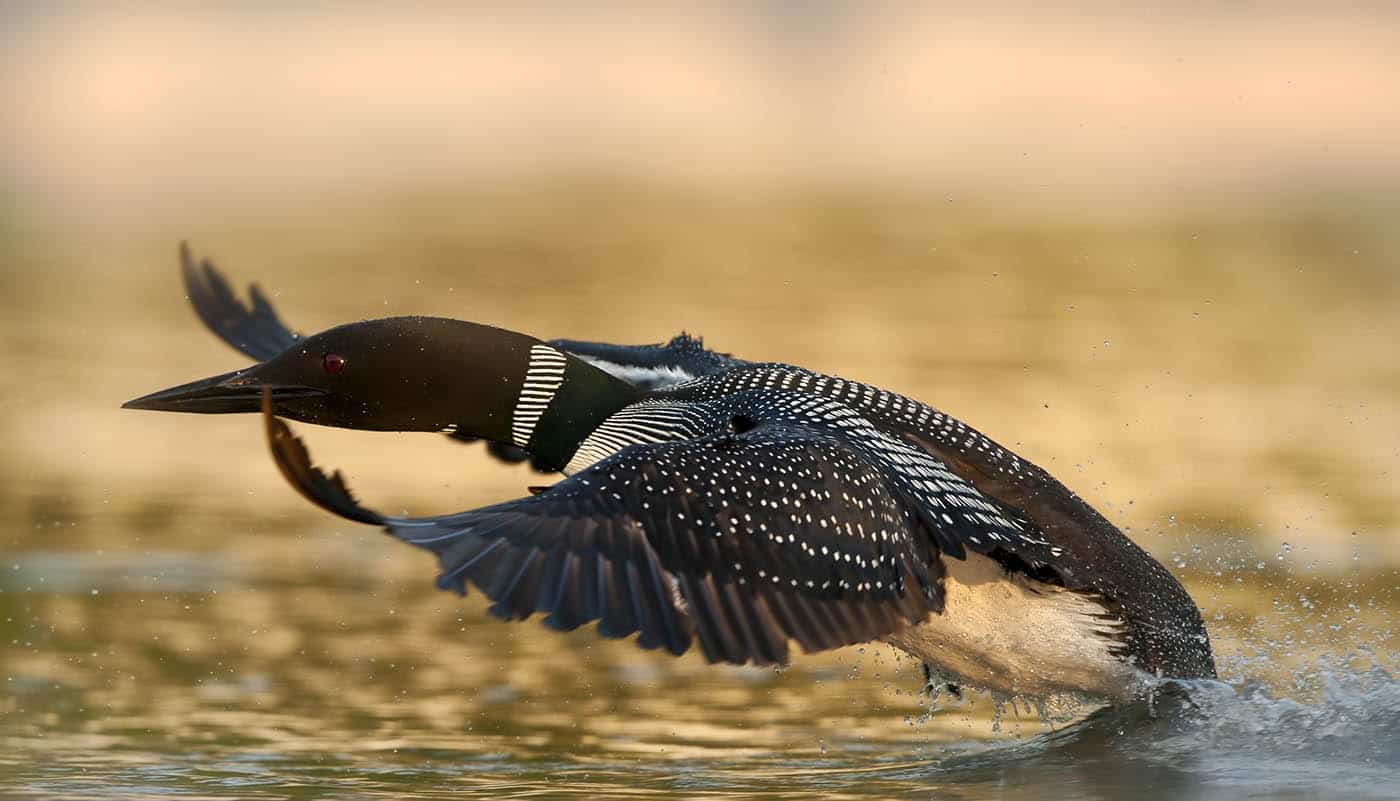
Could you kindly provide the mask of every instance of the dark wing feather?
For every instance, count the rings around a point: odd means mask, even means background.
[[[561,339],[551,340],[549,344],[644,389],[658,389],[676,385],[695,378],[712,375],[748,363],[733,356],[706,348],[702,339],[683,332],[664,344],[626,345]]]
[[[742,434],[628,448],[537,495],[459,514],[417,519],[383,517],[358,506],[339,477],[326,479],[282,422],[268,416],[269,437],[274,457],[299,491],[335,514],[381,524],[395,537],[436,553],[441,569],[437,586],[464,593],[469,582],[495,602],[490,611],[506,619],[521,619],[539,611],[551,627],[567,630],[597,619],[603,635],[618,638],[638,632],[638,645],[682,654],[696,638],[709,661],[785,663],[791,638],[808,651],[879,639],[942,609],[941,567],[918,515],[887,486],[877,469],[822,433],[786,424],[761,425]],[[861,498],[861,509],[851,508],[850,497]]]
[[[282,421],[273,416],[271,390],[265,387],[262,394],[262,412],[267,440],[276,464],[286,480],[305,498],[341,517],[369,524],[382,524],[383,518],[359,505],[338,470],[328,476],[312,465],[307,449]]]
[[[243,304],[220,272],[207,258],[196,264],[186,242],[180,245],[181,268],[186,291],[194,310],[207,327],[222,340],[244,354],[261,362],[281,354],[301,337],[287,328],[256,283],[250,286],[249,293],[251,306]]]

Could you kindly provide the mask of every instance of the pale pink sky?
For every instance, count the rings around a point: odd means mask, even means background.
[[[1393,190],[1400,173],[1400,7],[1266,7],[1145,13],[1097,3],[1051,12],[1034,3],[983,10],[826,2],[733,6],[678,14],[616,4],[585,12],[511,6],[468,12],[326,5],[291,13],[265,3],[233,10],[93,6],[82,12],[8,6],[0,35],[0,86],[7,111],[0,119],[0,175],[34,207],[105,212],[209,202],[264,205],[268,198],[399,184],[525,178],[559,171],[713,181],[819,178],[1014,197],[1106,196]]]

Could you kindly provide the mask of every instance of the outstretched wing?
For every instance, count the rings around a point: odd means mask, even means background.
[[[916,465],[919,471],[935,470],[933,489],[958,487],[967,498],[937,512],[987,525],[985,535],[968,535],[968,548],[995,558],[1005,567],[1082,592],[1093,592],[1114,605],[1120,615],[1133,624],[1127,640],[1140,668],[1180,675],[1215,676],[1208,635],[1195,603],[1168,570],[1120,532],[1112,523],[1050,474],[957,419],[917,401],[872,386],[781,364],[760,364],[729,371],[714,380],[676,388],[677,397],[701,401],[760,389],[802,392],[839,401],[882,432],[874,441],[883,449],[898,441],[891,461]]]
[[[505,619],[521,619],[539,611],[553,628],[569,630],[596,619],[603,636],[622,637],[639,632],[638,645],[682,654],[696,638],[709,661],[785,663],[791,638],[809,652],[881,638],[942,609],[942,568],[923,518],[877,468],[826,432],[786,422],[767,422],[745,431],[659,444],[632,446],[533,496],[454,515],[414,519],[379,516],[356,503],[337,474],[329,478],[311,464],[303,445],[267,410],[269,444],[283,473],[303,495],[337,515],[383,525],[393,536],[437,554],[440,566],[439,587],[463,592],[472,583],[495,602],[490,611]]]
[[[204,259],[196,264],[186,242],[180,244],[181,267],[186,292],[195,311],[207,327],[222,340],[242,353],[259,361],[265,361],[280,354],[301,337],[287,328],[256,283],[249,286],[250,306],[239,299],[226,279],[210,260]]]

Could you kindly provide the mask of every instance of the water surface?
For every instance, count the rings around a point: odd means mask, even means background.
[[[194,231],[163,226],[70,230],[26,219],[10,221],[13,269],[0,276],[15,303],[0,323],[10,376],[0,390],[0,794],[79,798],[688,797],[761,798],[1382,798],[1400,795],[1400,682],[1396,681],[1399,377],[1390,342],[1400,341],[1392,229],[1368,218],[1295,208],[1227,217],[1105,218],[950,209],[942,198],[842,194],[754,197],[570,186],[400,197],[291,219],[238,219]],[[880,646],[801,658],[785,670],[725,668],[641,652],[630,644],[490,620],[481,601],[433,591],[431,559],[363,527],[327,519],[284,487],[263,451],[257,419],[119,413],[123,399],[244,363],[196,325],[175,282],[174,245],[188,235],[238,277],[261,279],[299,330],[383,314],[427,311],[555,336],[657,342],[684,327],[741,356],[786,360],[903,390],[957,414],[1061,476],[1179,574],[1204,610],[1224,680],[1166,692],[1151,704],[1103,712],[1065,698],[1049,707],[920,697],[918,667]],[[321,461],[345,468],[369,505],[418,513],[453,510],[519,494],[538,477],[432,435],[357,434],[300,426]]]

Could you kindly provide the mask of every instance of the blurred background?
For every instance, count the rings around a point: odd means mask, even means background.
[[[549,337],[656,343],[684,329],[744,358],[786,361],[905,392],[957,416],[1057,474],[1183,577],[1205,610],[1228,677],[1266,676],[1324,652],[1344,662],[1363,651],[1393,664],[1400,513],[1400,7],[1390,4],[1193,5],[1156,11],[1111,4],[867,4],[829,0],[658,9],[644,4],[301,5],[0,4],[0,345],[0,422],[1,733],[15,754],[47,753],[61,777],[92,746],[152,749],[238,736],[316,752],[312,732],[439,732],[459,748],[461,720],[482,713],[481,682],[558,705],[593,692],[590,676],[628,669],[611,694],[656,702],[594,715],[596,730],[564,743],[614,754],[635,713],[682,720],[665,682],[734,684],[693,658],[658,662],[625,645],[480,622],[483,604],[434,594],[429,559],[315,512],[284,486],[264,451],[257,419],[118,412],[124,399],[247,363],[203,330],[184,301],[175,255],[182,238],[241,283],[260,281],[293,329],[308,332],[362,318],[422,312],[485,322]],[[435,436],[343,432],[300,427],[321,463],[341,467],[370,506],[442,513],[517,495],[538,478]],[[696,696],[695,725],[667,728],[673,753],[753,734],[754,718],[792,720],[769,746],[813,748],[809,716],[829,715],[800,666],[781,679],[796,702],[774,701],[768,677],[731,697],[732,730]],[[868,735],[918,706],[864,675],[833,698],[872,698]],[[551,666],[562,647],[593,661],[582,679]],[[517,700],[492,725],[519,750]],[[361,674],[397,678],[345,690]],[[895,686],[915,687],[917,670],[904,667]]]

